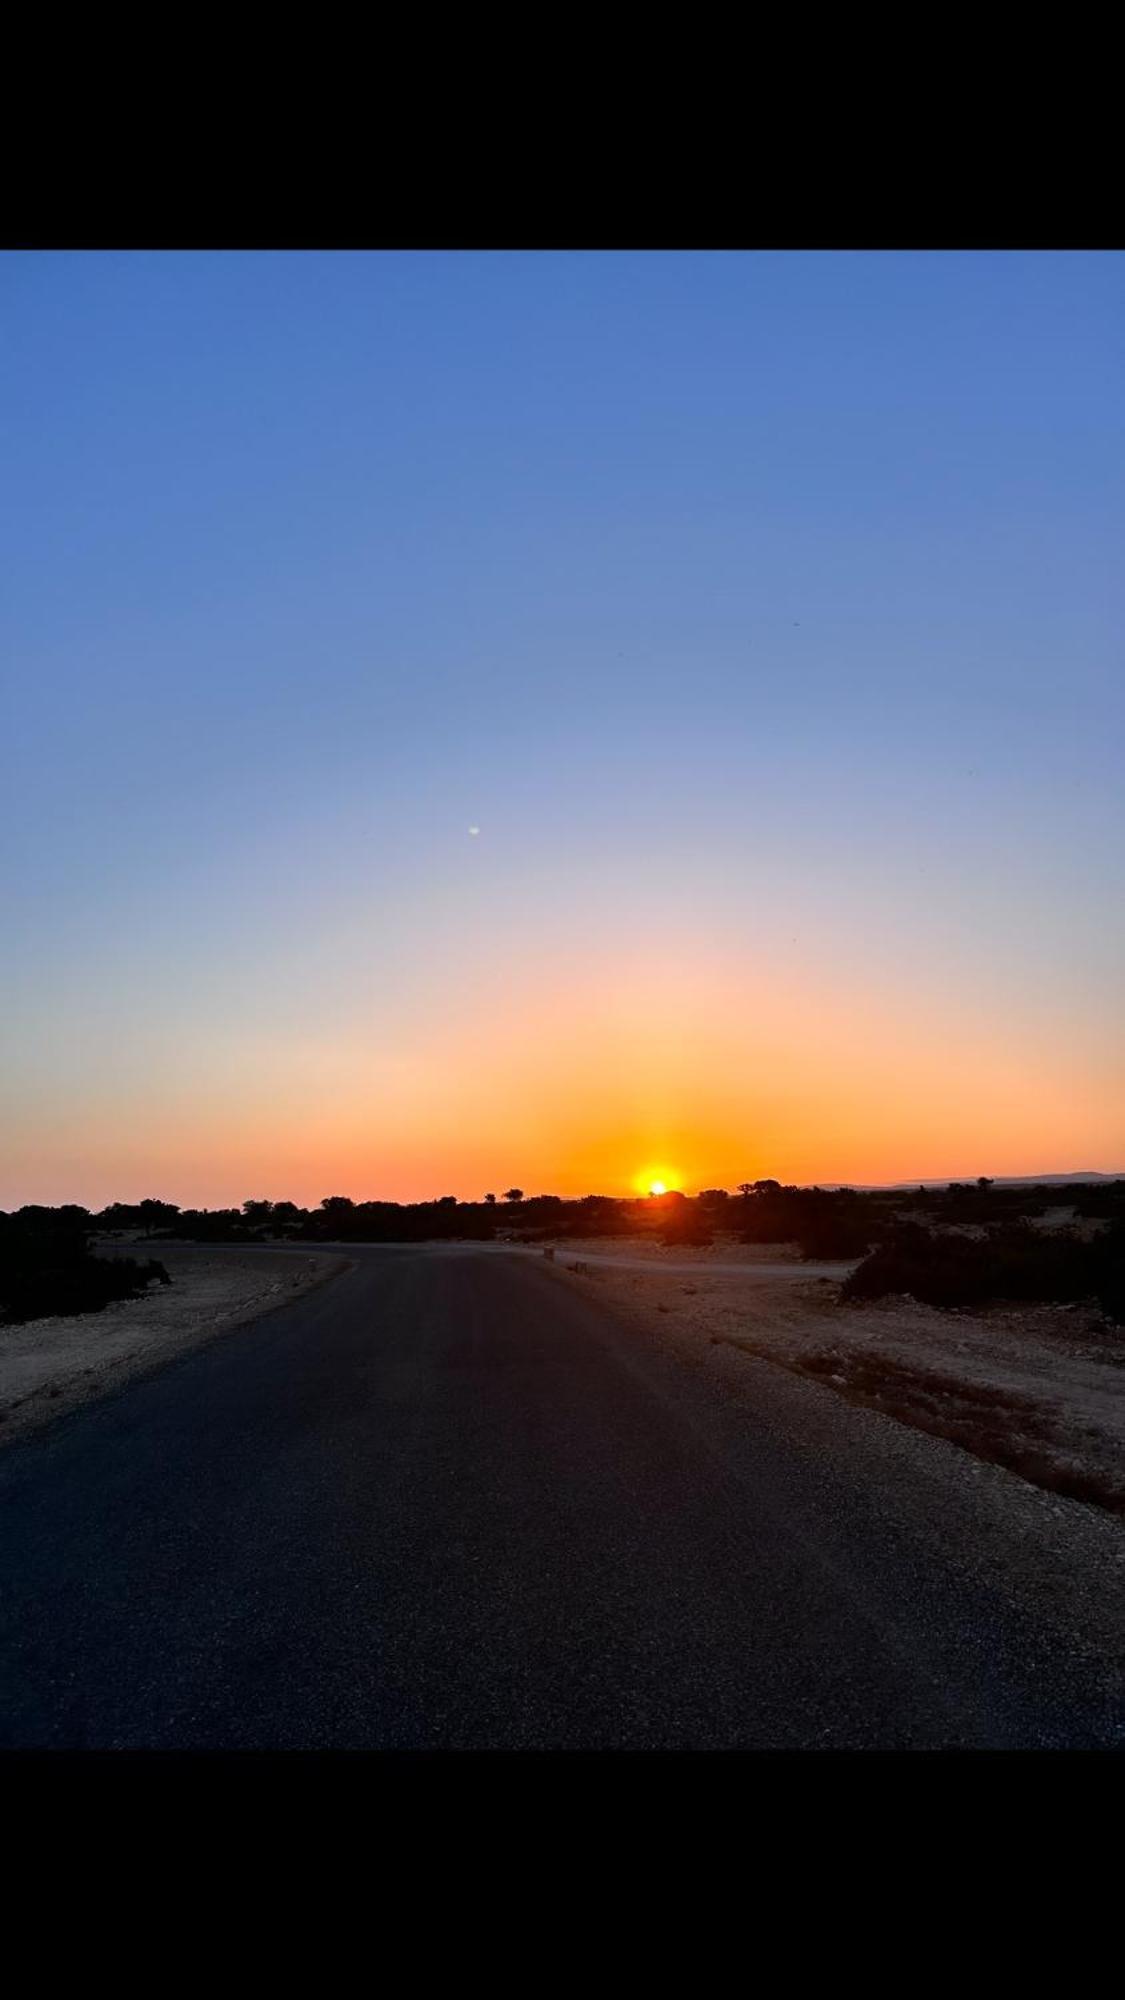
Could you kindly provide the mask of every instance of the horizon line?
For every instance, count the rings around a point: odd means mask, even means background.
[[[993,1185],[1040,1185],[1125,1180],[1125,1167],[1117,1170],[1091,1169],[1003,1175],[956,1174],[907,1177],[888,1182],[832,1181],[778,1182],[781,1187],[802,1190],[888,1192],[940,1188],[955,1184],[974,1185],[983,1177]],[[116,1197],[95,1207],[83,1202],[59,1201],[25,1201],[2,1213],[17,1213],[24,1207],[60,1208],[70,1206],[87,1208],[90,1214],[103,1213],[113,1206],[138,1207],[146,1200],[162,1201],[182,1212],[218,1213],[244,1203],[218,1203],[213,1210],[209,1204],[168,1201],[166,1197],[149,1195],[132,1200]],[[434,1195],[406,1199],[386,1195],[344,1196],[337,1194],[323,1196],[316,1204],[293,1202],[293,1207],[314,1210],[328,1200],[343,1198],[358,1206],[375,1204],[408,1208],[452,1200],[458,1206],[488,1206],[484,1196]],[[595,1198],[617,1202],[645,1202],[667,1198],[647,1193],[605,1194],[593,1189],[585,1194],[555,1195],[549,1190],[521,1194],[520,1203],[507,1203],[498,1192],[496,1206],[517,1206],[545,1199],[574,1202]],[[669,1188],[666,1193],[694,1200],[711,1188],[700,1185],[693,1193],[686,1188]],[[274,1207],[290,1197],[248,1196],[242,1200],[269,1200]],[[756,1181],[776,1178],[772,1176],[755,1176]]]

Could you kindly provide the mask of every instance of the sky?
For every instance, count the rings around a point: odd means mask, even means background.
[[[677,1187],[1125,1169],[1125,788],[1122,784],[1125,260],[1118,254],[964,253],[17,253],[0,257],[1,1203],[163,1199],[210,1207],[251,1198],[478,1198],[487,1191],[626,1194],[658,1177]]]

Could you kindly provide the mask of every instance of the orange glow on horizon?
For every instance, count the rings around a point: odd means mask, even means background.
[[[451,1194],[468,1201],[515,1183],[531,1194],[653,1196],[774,1177],[785,1183],[879,1183],[1121,1167],[1120,1152],[1109,1136],[1106,1065],[1081,1043],[1025,1028],[1021,1035],[954,991],[905,994],[888,983],[876,990],[861,968],[782,965],[762,954],[697,949],[670,963],[663,950],[588,951],[580,969],[560,949],[480,968],[450,996],[434,982],[377,1035],[360,1008],[353,1019],[244,1025],[225,1020],[177,1046],[176,1063],[146,1072],[139,1058],[134,1088],[88,1070],[75,1084],[68,1110],[65,1153],[48,1125],[28,1119],[7,1205],[29,1200],[103,1202],[152,1196],[211,1208],[262,1197],[314,1206],[327,1194],[411,1202]],[[638,997],[656,992],[661,1006],[638,1009]]]

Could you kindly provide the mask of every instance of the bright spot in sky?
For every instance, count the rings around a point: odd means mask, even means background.
[[[660,1180],[656,1180],[651,1182],[649,1191],[651,1195],[660,1196],[667,1192],[666,1184]]]
[[[470,836],[478,836],[480,832],[480,827],[477,825],[470,825],[468,829]]]

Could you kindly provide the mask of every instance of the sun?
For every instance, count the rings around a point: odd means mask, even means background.
[[[649,1186],[649,1194],[655,1196],[662,1196],[668,1191],[664,1181],[658,1179],[652,1181]]]

